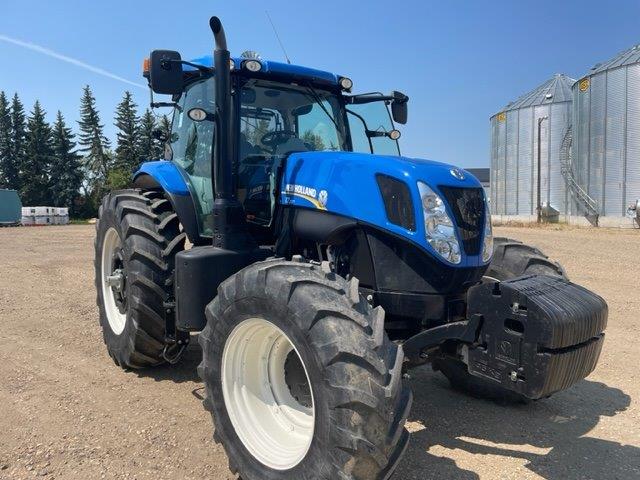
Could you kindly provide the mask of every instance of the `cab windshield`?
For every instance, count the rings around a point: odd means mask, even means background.
[[[288,85],[259,80],[249,80],[242,88],[241,101],[240,150],[239,157],[241,161],[249,155],[286,155],[292,152],[303,151],[325,151],[348,150],[347,145],[343,111],[336,95],[328,91],[315,89],[311,87]]]
[[[275,189],[277,167],[284,158],[294,152],[349,150],[348,146],[344,112],[339,98],[331,92],[306,86],[291,85],[253,79],[243,85],[241,90],[239,152],[238,156],[237,191],[238,199],[243,203],[248,221],[265,227],[270,224],[275,206]]]

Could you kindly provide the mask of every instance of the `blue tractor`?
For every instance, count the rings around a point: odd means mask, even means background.
[[[174,109],[171,132],[161,136],[166,142],[165,160],[145,163],[135,175],[133,189],[111,192],[102,201],[97,228],[95,271],[101,324],[109,355],[122,368],[144,368],[177,361],[196,331],[204,355],[198,371],[206,387],[205,408],[212,413],[216,439],[227,451],[231,470],[245,479],[385,479],[391,476],[410,438],[405,426],[413,396],[402,380],[407,369],[429,362],[459,388],[487,397],[534,401],[570,386],[594,370],[603,344],[608,309],[602,298],[568,281],[561,267],[533,248],[512,240],[493,238],[488,201],[479,182],[464,170],[438,162],[400,156],[394,123],[407,122],[407,95],[351,94],[351,79],[311,68],[263,60],[252,51],[231,59],[221,21],[215,16],[209,22],[217,45],[213,54],[187,63],[176,51],[153,50],[144,70],[152,92],[170,95]]]

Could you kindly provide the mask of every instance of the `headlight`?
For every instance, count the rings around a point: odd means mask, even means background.
[[[447,213],[443,200],[428,186],[422,182],[418,182],[418,187],[421,199],[423,210],[426,239],[433,249],[443,258],[450,263],[457,264],[461,262],[460,246],[455,232],[455,228],[451,219]]]
[[[489,203],[485,198],[485,223],[483,245],[483,249],[482,258],[483,262],[488,262],[492,258],[493,252],[493,237],[491,219],[491,213]]]

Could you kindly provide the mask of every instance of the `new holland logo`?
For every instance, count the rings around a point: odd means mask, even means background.
[[[463,180],[466,178],[464,172],[461,170],[457,168],[452,168],[450,171],[451,175],[455,178],[459,180]]]
[[[328,200],[328,192],[325,190],[321,190],[319,193],[318,198],[318,202],[325,208]]]
[[[301,198],[306,200],[313,204],[317,209],[326,210],[326,205],[328,198],[328,193],[325,189],[319,192],[314,188],[302,185],[294,184],[286,184],[284,188],[283,195],[293,196]]]

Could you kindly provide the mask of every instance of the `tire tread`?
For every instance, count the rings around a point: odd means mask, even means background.
[[[332,448],[327,455],[334,477],[347,480],[386,479],[394,469],[409,438],[404,426],[410,407],[412,398],[410,390],[401,383],[403,356],[401,347],[389,341],[384,331],[384,311],[380,308],[374,309],[358,294],[358,279],[346,280],[322,269],[320,265],[280,259],[271,259],[251,265],[223,282],[218,289],[218,296],[206,307],[207,325],[198,339],[203,349],[203,359],[198,371],[206,386],[205,408],[213,410],[214,401],[221,393],[210,359],[215,349],[223,348],[218,335],[232,327],[224,313],[233,303],[248,296],[257,296],[264,301],[265,297],[276,303],[280,298],[282,305],[272,307],[297,320],[317,354],[326,379],[326,387],[331,390],[329,409],[336,425],[331,426]],[[223,445],[229,442],[216,416],[212,414],[217,438]],[[305,315],[293,314],[303,310]]]
[[[165,344],[164,303],[172,294],[172,282],[175,254],[184,248],[186,235],[180,231],[178,217],[161,191],[142,191],[137,188],[112,192],[103,198],[99,211],[99,217],[96,225],[97,235],[94,243],[96,252],[95,261],[97,300],[100,311],[100,321],[109,353],[115,363],[123,368],[143,368],[165,363],[162,354]],[[128,341],[116,344],[113,339],[100,299],[100,267],[101,249],[100,234],[110,226],[119,230],[124,248],[127,279],[127,295],[129,306],[127,322],[132,325],[121,334],[129,335]],[[102,224],[106,217],[117,223],[104,228]]]

